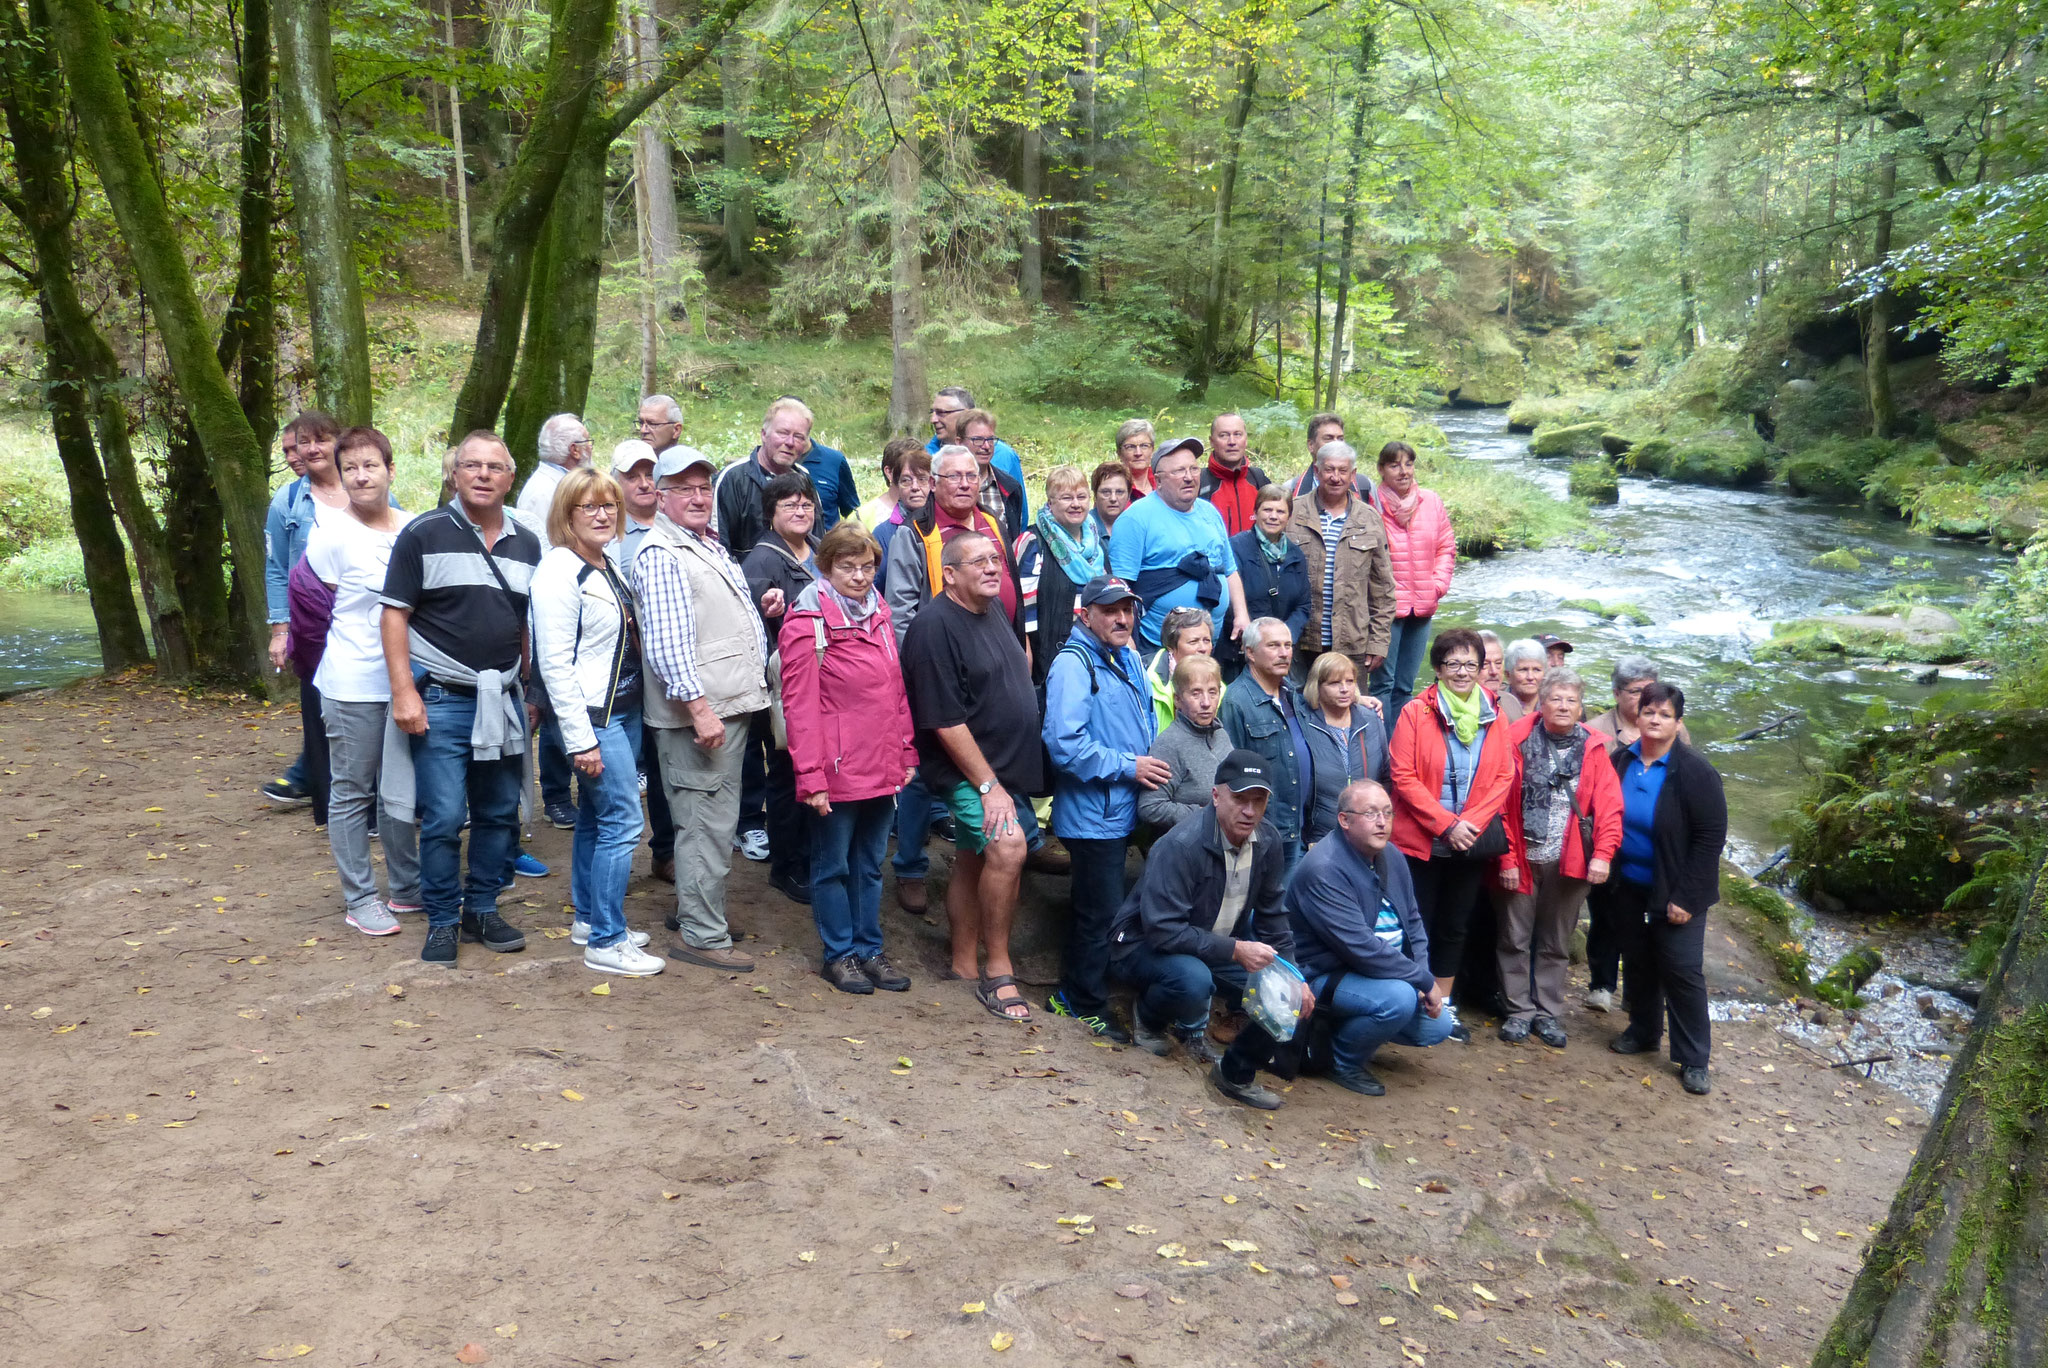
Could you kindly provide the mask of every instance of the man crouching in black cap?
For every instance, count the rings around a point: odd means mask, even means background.
[[[1111,973],[1139,991],[1134,1014],[1135,1042],[1163,1058],[1177,1037],[1192,1059],[1214,1065],[1210,1080],[1228,1098],[1265,1110],[1278,1109],[1281,1097],[1256,1082],[1256,1069],[1269,1064],[1277,1043],[1256,1021],[1249,1021],[1221,1057],[1205,1036],[1211,999],[1220,988],[1232,1008],[1242,997],[1250,974],[1294,953],[1291,929],[1282,905],[1287,859],[1279,834],[1263,817],[1273,787],[1263,756],[1239,748],[1219,766],[1208,812],[1182,822],[1155,844],[1138,883],[1119,909],[1111,934]],[[1313,994],[1306,994],[1302,1015],[1314,1009]]]

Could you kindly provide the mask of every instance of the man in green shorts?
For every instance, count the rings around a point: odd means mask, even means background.
[[[903,640],[901,654],[922,773],[930,791],[955,816],[957,854],[947,895],[954,974],[977,981],[977,996],[993,1015],[1026,1022],[1032,1015],[1014,978],[1008,943],[1027,845],[1017,816],[1042,784],[1038,705],[1027,656],[999,603],[1005,564],[1000,546],[979,532],[962,532],[945,544],[941,556],[942,591],[917,615]]]

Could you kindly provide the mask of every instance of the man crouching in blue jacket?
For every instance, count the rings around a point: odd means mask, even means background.
[[[1137,793],[1171,779],[1171,765],[1149,754],[1158,727],[1143,663],[1129,643],[1138,597],[1119,577],[1100,575],[1089,579],[1076,596],[1076,622],[1048,669],[1042,735],[1054,769],[1053,830],[1071,854],[1071,925],[1063,953],[1060,987],[1047,1000],[1052,1014],[1076,1019],[1094,1035],[1125,1044],[1132,1040],[1113,1014],[1108,1001],[1109,932],[1125,893],[1126,848],[1137,824]]]
[[[1332,1083],[1368,1096],[1384,1096],[1385,1086],[1367,1066],[1379,1047],[1390,1042],[1417,1047],[1437,1045],[1449,1038],[1457,1017],[1444,1011],[1444,995],[1430,969],[1427,934],[1419,915],[1405,860],[1398,851],[1388,854],[1393,807],[1389,794],[1377,783],[1362,781],[1349,784],[1339,796],[1338,828],[1319,841],[1301,861],[1283,899],[1298,957],[1294,960],[1322,1004],[1333,1047]]]
[[[1211,999],[1219,990],[1233,1009],[1241,1001],[1250,974],[1295,951],[1282,901],[1287,851],[1265,813],[1273,783],[1266,760],[1254,751],[1233,750],[1218,767],[1210,808],[1179,823],[1154,845],[1138,884],[1120,908],[1111,935],[1111,974],[1139,990],[1133,1018],[1137,1043],[1162,1058],[1176,1037],[1196,1063],[1212,1064],[1211,1081],[1227,1098],[1268,1111],[1280,1107],[1281,1097],[1256,1082],[1256,1070],[1271,1063],[1277,1042],[1255,1021],[1248,1021],[1220,1059],[1206,1035]],[[1313,991],[1304,994],[1303,1018],[1315,1008]]]

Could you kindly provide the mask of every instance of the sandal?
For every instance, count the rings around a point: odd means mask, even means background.
[[[1007,1021],[1021,1023],[1029,1022],[1031,1018],[1030,1008],[1013,976],[1009,975],[984,976],[980,978],[975,991],[978,999],[990,1014]],[[1005,985],[1017,991],[1018,995],[1011,999],[1001,999],[997,993]],[[1009,1008],[1024,1008],[1023,1015],[1012,1015]]]

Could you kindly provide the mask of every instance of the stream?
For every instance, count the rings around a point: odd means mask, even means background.
[[[1927,668],[1839,668],[1750,658],[1777,620],[1859,610],[1886,592],[1913,585],[1926,602],[1956,611],[1973,601],[1979,581],[2004,559],[1977,543],[1921,537],[1901,521],[1857,506],[1833,505],[1765,489],[1733,490],[1625,476],[1618,505],[1595,508],[1590,546],[1521,551],[1461,564],[1438,623],[1488,627],[1509,639],[1550,631],[1574,643],[1573,665],[1586,677],[1588,712],[1605,708],[1612,663],[1623,654],[1643,653],[1687,693],[1687,729],[1724,778],[1730,813],[1729,859],[1755,871],[1783,844],[1782,822],[1803,784],[1802,760],[1818,753],[1817,736],[1850,730],[1878,703],[1910,707],[1943,690],[1980,690],[1984,681],[1970,670],[1946,666],[1933,683],[1919,683]],[[1974,1008],[1902,978],[1954,980],[1963,946],[1920,925],[1822,914],[1793,899],[1810,921],[1803,934],[1816,976],[1857,943],[1876,943],[1887,967],[1867,985],[1859,1022],[1815,1025],[1785,1004],[1715,1000],[1715,1017],[1766,1020],[1839,1061],[1891,1054],[1895,1061],[1874,1066],[1874,1076],[1931,1109]],[[1502,409],[1446,409],[1431,415],[1460,457],[1493,462],[1565,498],[1568,462],[1532,458],[1528,436],[1508,433]],[[1644,626],[1562,606],[1568,598],[1634,605],[1652,620]],[[1863,568],[1848,572],[1812,567],[1812,558],[1840,547],[1854,551]],[[1734,736],[1795,709],[1804,719],[1745,743]]]
[[[0,591],[0,698],[25,689],[59,685],[101,669],[101,656],[90,601],[86,594],[31,590]]]

